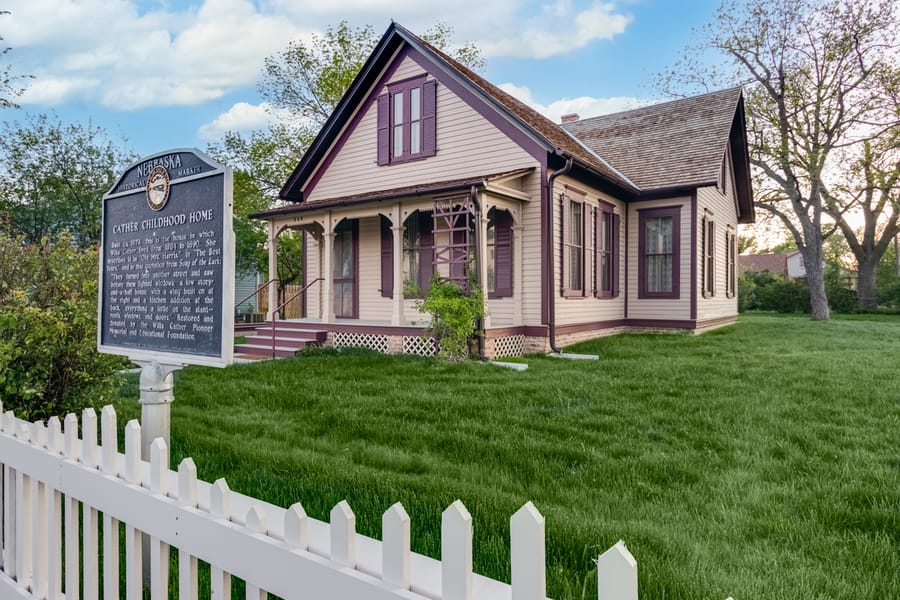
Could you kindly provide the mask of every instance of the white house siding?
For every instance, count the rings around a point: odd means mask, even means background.
[[[305,266],[307,270],[306,277],[306,281],[310,282],[321,276],[322,263],[321,262],[321,237],[318,239],[314,238],[309,232],[304,232],[306,253],[305,262]],[[320,281],[309,288],[307,292],[307,317],[312,318],[320,318],[321,305],[324,282]]]
[[[729,225],[735,234],[737,230],[737,218],[733,194],[734,186],[729,184],[727,196],[717,187],[706,187],[697,189],[697,198],[698,202],[696,232],[698,242],[697,249],[697,279],[695,283],[697,295],[697,319],[700,323],[706,320],[737,315],[737,296],[728,297],[726,275],[727,258],[725,240]],[[710,211],[706,214],[715,224],[715,293],[710,297],[703,297],[703,266],[704,254],[702,246],[702,222],[705,211]]]
[[[377,166],[377,103],[371,103],[365,114],[313,189],[307,193],[306,201],[311,203],[320,200],[407,186],[412,184],[445,181],[526,167],[537,166],[537,162],[519,146],[443,85],[438,82],[436,101],[436,155],[424,159],[390,165]],[[425,72],[411,58],[405,58],[392,77],[392,81],[405,79]]]
[[[541,229],[542,225],[541,214],[541,175],[539,167],[524,180],[522,190],[533,199],[522,205],[521,231],[513,231],[522,236],[521,256],[513,258],[516,262],[521,261],[522,280],[520,285],[514,281],[514,293],[521,291],[523,325],[538,326],[542,323],[542,280]]]
[[[554,235],[553,252],[555,259],[555,272],[554,285],[556,320],[557,326],[620,320],[624,318],[625,294],[625,261],[624,254],[626,241],[625,216],[626,205],[621,201],[587,186],[566,176],[561,176],[554,181]],[[559,292],[563,281],[561,231],[561,213],[559,199],[560,194],[565,192],[568,185],[585,192],[585,217],[588,221],[585,233],[585,297],[562,297]],[[616,213],[620,216],[620,240],[619,257],[620,295],[615,298],[598,298],[592,295],[594,260],[594,230],[592,209],[599,206],[599,200],[614,204]],[[571,195],[575,199],[581,199],[581,195]]]
[[[633,319],[686,321],[690,319],[691,277],[691,197],[679,197],[655,201],[637,202],[629,205],[627,242],[628,246],[628,318]],[[680,206],[681,206],[680,219],[680,297],[676,299],[638,299],[638,270],[639,210],[660,207]]]

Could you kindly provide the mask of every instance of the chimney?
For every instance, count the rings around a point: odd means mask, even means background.
[[[564,124],[573,122],[578,121],[580,117],[577,113],[570,113],[561,116],[561,123]]]

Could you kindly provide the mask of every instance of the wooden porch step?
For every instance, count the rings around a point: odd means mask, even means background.
[[[234,350],[236,354],[256,356],[268,358],[272,356],[272,346],[269,344],[253,343],[255,344],[246,343],[244,344],[236,344]],[[308,345],[305,343],[299,346],[284,346],[275,344],[275,354],[276,358],[293,357],[297,351]]]

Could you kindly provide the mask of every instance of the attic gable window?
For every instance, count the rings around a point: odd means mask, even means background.
[[[388,84],[388,92],[379,96],[377,100],[377,156],[379,165],[395,164],[434,155],[436,151],[435,111],[436,107],[436,82],[422,76]]]

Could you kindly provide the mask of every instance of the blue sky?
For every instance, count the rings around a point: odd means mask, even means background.
[[[676,59],[681,49],[691,42],[693,30],[711,20],[720,0],[655,0],[518,2],[507,0],[247,0],[3,0],[0,7],[13,13],[0,18],[0,34],[13,50],[7,57],[19,72],[35,75],[19,102],[23,110],[0,112],[0,120],[21,119],[25,113],[55,112],[63,121],[92,122],[104,126],[113,137],[126,137],[128,146],[143,155],[175,147],[205,148],[227,129],[247,131],[264,126],[267,115],[255,87],[264,58],[284,47],[292,39],[303,39],[345,19],[355,26],[369,24],[382,33],[392,18],[417,33],[439,20],[454,28],[456,42],[476,42],[487,60],[486,77],[554,119],[569,111],[585,117],[627,108],[655,97],[651,77]]]

